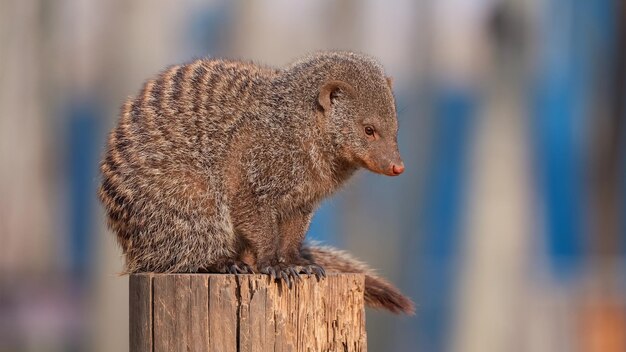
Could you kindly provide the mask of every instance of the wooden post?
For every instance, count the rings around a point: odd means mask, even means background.
[[[130,352],[194,351],[366,351],[366,341],[364,299],[364,276],[360,274],[333,274],[319,282],[312,276],[303,275],[302,280],[289,290],[284,283],[273,282],[265,275],[176,274],[135,274],[130,276]]]

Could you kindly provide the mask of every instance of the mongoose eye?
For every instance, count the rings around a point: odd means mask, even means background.
[[[366,126],[365,129],[365,133],[370,136],[373,136],[375,132],[373,127],[371,126]]]

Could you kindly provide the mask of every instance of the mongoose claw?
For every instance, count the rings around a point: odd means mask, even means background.
[[[326,275],[325,271],[321,266],[314,264],[310,265],[309,266],[314,273],[318,281],[321,279],[326,277]]]
[[[300,266],[299,269],[301,273],[304,273],[308,275],[314,274],[313,273],[309,265],[305,266]]]
[[[268,266],[264,268],[259,272],[269,275],[273,280],[280,280],[284,281],[287,285],[290,290],[296,282],[301,282],[300,272],[304,272],[301,266],[288,266],[281,264],[273,266]]]
[[[247,273],[248,271],[246,267],[245,266],[242,268],[240,267],[236,264],[232,264],[229,268],[229,272],[232,274],[238,274]]]
[[[286,282],[289,289],[293,288],[292,287],[292,283],[291,279],[286,268],[286,270],[280,271],[280,275],[282,279]]]
[[[260,273],[269,275],[272,279],[272,280],[276,280],[278,278],[277,275],[276,271],[272,266],[268,266],[260,270]]]
[[[310,265],[298,266],[297,269],[299,273],[303,273],[309,275],[315,275],[318,282],[321,278],[325,278],[326,274],[324,268],[316,264],[308,264]]]
[[[302,281],[300,277],[299,270],[300,270],[297,266],[295,270],[294,267],[290,267],[286,270],[288,270],[289,274],[292,278],[293,279],[298,281],[298,282]]]
[[[234,262],[229,265],[230,264],[226,264],[220,272],[237,275],[242,274],[253,274],[255,273],[252,267],[245,263],[239,262]]]

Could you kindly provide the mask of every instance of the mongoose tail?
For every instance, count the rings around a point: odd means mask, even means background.
[[[404,313],[412,316],[415,312],[415,307],[413,302],[390,283],[375,274],[375,272],[364,263],[354,258],[347,252],[326,246],[319,246],[315,244],[304,244],[302,250],[302,256],[312,260],[323,267],[328,271],[344,272],[351,273],[361,273],[365,274],[365,301],[368,306],[378,309],[384,309],[396,314]]]

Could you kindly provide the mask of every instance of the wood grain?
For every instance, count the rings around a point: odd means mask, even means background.
[[[151,274],[138,274],[136,275],[131,275],[129,279],[129,317],[130,321],[129,328],[130,351],[143,352],[149,352],[153,351],[152,340],[152,291]]]
[[[291,290],[279,282],[274,282],[264,275],[174,274],[138,274],[130,276],[130,351],[251,351],[366,351],[365,319],[363,293],[364,287],[364,277],[359,274],[332,274],[319,282],[313,277],[304,276]]]

